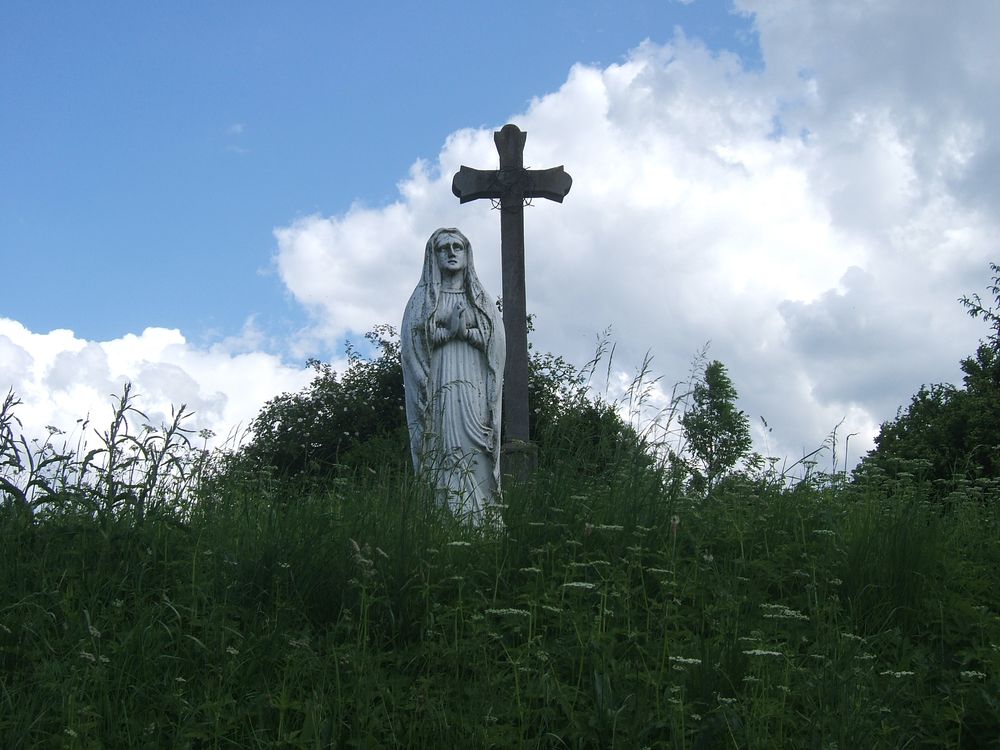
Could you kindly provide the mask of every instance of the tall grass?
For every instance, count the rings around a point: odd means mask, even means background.
[[[607,453],[589,440],[552,441],[530,482],[505,488],[502,526],[463,528],[434,504],[433,494],[398,464],[295,481],[262,472],[212,472],[213,457],[192,447],[179,409],[171,426],[131,428],[134,406],[127,392],[94,447],[56,448],[19,439],[12,397],[0,417],[0,727],[1,747],[290,747],[814,748],[991,747],[1000,735],[1000,515],[995,486],[971,490],[944,510],[928,503],[918,483],[854,486],[822,476],[791,486],[768,472],[723,483],[708,499],[689,498],[658,468],[627,451],[600,468],[587,462]]]

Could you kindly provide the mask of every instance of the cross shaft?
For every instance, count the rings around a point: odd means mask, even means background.
[[[499,154],[500,170],[480,170],[462,166],[454,176],[452,190],[462,203],[485,198],[500,201],[503,318],[507,347],[503,394],[504,430],[507,440],[528,443],[529,436],[527,325],[525,290],[524,236],[523,207],[525,199],[544,198],[561,203],[571,187],[572,179],[562,166],[541,170],[532,170],[523,168],[523,150],[527,134],[511,123],[494,133],[494,140]]]

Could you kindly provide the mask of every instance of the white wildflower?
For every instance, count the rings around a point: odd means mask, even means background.
[[[760,656],[781,657],[785,655],[780,652],[769,650],[758,649],[744,650],[743,653],[749,656]]]
[[[451,541],[446,544],[446,546],[451,547],[472,547],[471,543],[466,541]]]
[[[903,677],[912,676],[916,673],[912,671],[905,670],[899,671],[886,670],[879,673],[883,676],[891,676],[898,679]]]
[[[675,662],[680,664],[691,665],[700,665],[702,662],[702,660],[698,658],[688,658],[680,656],[670,656],[669,659],[671,662]]]
[[[765,610],[764,619],[780,619],[803,620],[809,620],[808,616],[801,613],[784,605],[778,604],[761,604],[760,607]]]
[[[573,581],[562,584],[562,588],[574,588],[588,590],[596,588],[596,584],[590,582],[580,581]]]
[[[501,616],[515,616],[530,617],[530,612],[522,609],[510,608],[493,608],[484,610],[486,614]]]
[[[964,679],[984,679],[988,676],[983,672],[975,670],[968,670],[960,672],[960,676]]]

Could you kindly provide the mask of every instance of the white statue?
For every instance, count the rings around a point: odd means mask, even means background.
[[[456,228],[443,228],[433,232],[426,245],[422,276],[405,309],[402,325],[401,340],[406,409],[415,471],[433,481],[439,497],[458,517],[478,525],[499,488],[499,465],[501,394],[506,350],[503,323],[494,302],[489,297],[475,273],[471,242]]]

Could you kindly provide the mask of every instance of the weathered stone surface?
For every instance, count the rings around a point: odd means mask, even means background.
[[[476,170],[463,165],[453,179],[452,191],[463,203],[482,198],[499,200],[501,212],[501,233],[503,317],[508,353],[505,372],[504,425],[506,439],[515,444],[529,442],[527,322],[526,316],[523,205],[525,199],[544,198],[561,202],[572,186],[572,179],[561,166],[542,170],[531,170],[523,168],[523,151],[527,134],[511,123],[493,134],[500,161],[500,170]],[[513,474],[524,476],[524,470],[515,470]]]
[[[426,244],[422,276],[404,311],[401,338],[407,415],[414,469],[434,483],[440,499],[458,516],[475,524],[482,522],[499,489],[500,412],[506,349],[504,329],[496,307],[475,273],[471,243],[457,228],[436,229]]]

